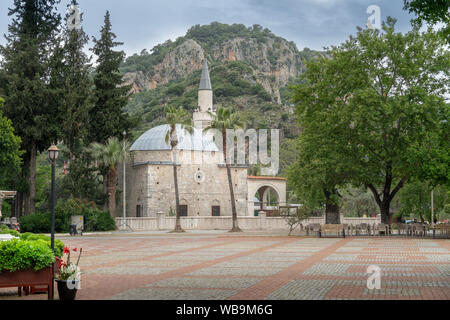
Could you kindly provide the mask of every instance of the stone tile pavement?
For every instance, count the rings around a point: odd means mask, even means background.
[[[117,234],[60,239],[70,246],[84,249],[80,264],[83,271],[81,289],[77,295],[77,299],[89,299],[189,300],[224,299],[232,300],[249,299],[261,300],[266,299],[299,300],[318,299],[322,300],[359,299],[369,300],[388,299],[439,299],[450,300],[450,240],[445,240],[365,237],[344,239],[247,235],[212,234]],[[381,288],[372,290],[367,289],[367,268],[370,264],[381,268]],[[46,299],[44,294],[18,298],[16,289],[0,289],[0,299]]]

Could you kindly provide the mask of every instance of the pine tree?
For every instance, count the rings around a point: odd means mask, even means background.
[[[120,139],[124,131],[129,131],[132,126],[132,122],[128,114],[125,113],[123,109],[128,102],[129,94],[131,87],[124,85],[123,77],[119,71],[119,68],[125,57],[124,51],[114,51],[113,48],[121,45],[124,43],[115,42],[116,35],[111,30],[110,14],[107,10],[101,33],[100,39],[93,38],[95,45],[92,50],[98,58],[97,62],[96,73],[94,80],[95,87],[94,92],[94,105],[90,113],[90,119],[89,142],[96,142],[105,144],[110,137],[116,137]]]
[[[9,9],[8,15],[13,17],[12,21],[8,28],[7,43],[4,47],[0,47],[0,52],[3,56],[2,66],[4,70],[4,82],[5,105],[4,114],[12,121],[16,134],[22,139],[22,148],[25,152],[22,173],[28,184],[23,196],[24,201],[25,215],[34,213],[36,189],[35,185],[37,152],[46,150],[51,142],[56,142],[58,131],[58,97],[54,88],[50,87],[51,68],[53,64],[55,41],[61,19],[60,15],[56,13],[55,6],[61,1],[57,0],[14,0],[13,8]],[[22,208],[21,202],[18,207],[20,215]],[[18,199],[22,199],[22,195],[19,195]]]

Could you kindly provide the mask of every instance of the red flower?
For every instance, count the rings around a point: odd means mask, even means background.
[[[74,248],[73,251],[76,252],[77,252],[77,248]]]
[[[70,253],[70,251],[68,247],[66,247],[68,246],[64,247],[64,254],[66,254]]]

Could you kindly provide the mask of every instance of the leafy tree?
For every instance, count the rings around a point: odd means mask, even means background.
[[[2,109],[4,101],[1,97],[0,99],[0,187],[5,185],[9,181],[19,172],[21,163],[21,157],[22,153],[20,150],[20,146],[21,142],[20,138],[14,135],[14,129],[10,120],[3,116],[2,115]]]
[[[334,148],[332,152],[342,156],[342,161],[338,161],[335,165],[350,165],[353,172],[350,180],[353,184],[368,187],[372,192],[379,208],[384,224],[389,222],[391,201],[408,180],[419,175],[424,165],[421,155],[428,152],[440,154],[434,159],[430,159],[427,165],[435,168],[436,179],[445,180],[448,174],[448,156],[449,148],[441,147],[449,144],[442,142],[448,129],[449,105],[445,103],[444,96],[448,89],[448,69],[450,54],[444,47],[444,41],[431,30],[422,33],[416,28],[406,34],[394,33],[395,19],[388,18],[387,23],[383,23],[383,33],[377,30],[359,29],[356,37],[352,37],[343,44],[330,50],[331,59],[323,58],[309,64],[309,68],[319,68],[323,64],[325,72],[317,72],[317,76],[310,80],[318,89],[318,96],[324,91],[328,91],[330,100],[320,108],[311,108],[306,110],[326,122],[327,126],[318,126],[323,132],[316,132],[321,136],[338,143],[341,148]]]
[[[343,199],[342,211],[347,215],[352,216],[363,217],[363,215],[369,216],[377,213],[378,209],[377,205],[373,197],[373,194],[368,190],[364,188],[354,188],[350,186],[341,191]]]
[[[124,44],[113,40],[117,37],[111,30],[110,14],[107,10],[104,21],[104,26],[102,27],[100,39],[94,38],[95,47],[92,50],[98,58],[94,82],[95,87],[94,92],[94,105],[90,112],[89,135],[89,142],[96,142],[104,144],[111,137],[121,138],[123,131],[129,132],[133,125],[129,115],[124,112],[124,108],[127,104],[131,86],[125,86],[122,75],[119,71],[119,68],[124,59],[125,55],[124,51],[114,51],[113,48]]]
[[[290,208],[284,208],[280,210],[280,214],[284,219],[288,225],[289,227],[289,231],[288,235],[290,236],[295,228],[300,225],[303,221],[309,218],[311,210],[305,206],[301,206],[303,207],[298,207],[294,209]]]
[[[117,164],[127,161],[129,157],[129,142],[120,142],[118,138],[113,137],[108,139],[107,144],[103,145],[99,143],[93,143],[90,147],[90,151],[93,158],[97,161],[99,165],[104,166],[108,168],[107,182],[108,200],[108,206],[111,216],[115,216],[116,202],[116,196],[117,174],[116,168]]]
[[[243,231],[239,228],[238,224],[236,206],[231,173],[231,166],[227,159],[227,147],[232,148],[232,146],[227,146],[227,136],[226,132],[228,128],[234,130],[240,128],[242,125],[240,121],[235,114],[229,108],[219,107],[216,112],[216,114],[210,113],[210,114],[213,119],[211,125],[204,130],[207,131],[213,129],[219,130],[222,134],[222,142],[224,159],[227,172],[232,212],[232,218],[233,224],[232,228],[229,232],[239,232]]]
[[[449,2],[446,0],[404,0],[404,9],[410,11],[408,12],[413,13],[418,17],[412,21],[417,25],[421,25],[425,21],[431,24],[442,23],[444,24],[444,28],[441,31],[442,35],[450,42],[449,34],[450,36],[450,23]]]
[[[21,137],[22,147],[25,152],[22,175],[18,180],[27,179],[27,187],[23,189],[25,214],[35,213],[35,196],[36,192],[35,181],[37,152],[44,151],[53,142],[57,139],[58,134],[59,104],[57,90],[50,86],[51,69],[55,65],[53,60],[55,44],[58,40],[57,34],[61,18],[56,12],[56,5],[60,0],[35,1],[27,0],[14,0],[13,7],[9,9],[8,15],[14,18],[8,27],[7,44],[0,48],[0,53],[3,57],[2,66],[5,71],[4,80],[5,87],[3,88],[6,98],[4,113],[12,121],[16,134]],[[19,212],[22,212],[21,195],[19,195]]]
[[[435,187],[426,182],[422,182],[417,180],[409,183],[398,193],[399,213],[400,218],[404,217],[419,218],[421,222],[427,221],[431,222],[431,192],[433,189],[434,195],[433,200],[435,220],[439,221],[445,214],[445,205],[449,201],[447,193],[450,188],[443,186],[439,186]]]
[[[299,201],[304,205],[314,209],[318,209],[325,206],[325,224],[340,224],[340,207],[341,195],[338,190],[339,187],[344,185],[350,179],[351,169],[346,161],[339,157],[341,151],[336,151],[340,146],[335,142],[317,132],[310,132],[310,130],[305,128],[299,139],[299,157],[287,170],[289,185],[295,192]],[[304,119],[301,123],[306,125],[308,120]],[[320,123],[321,126],[327,123]]]
[[[176,223],[175,228],[172,232],[184,232],[181,226],[180,212],[178,183],[177,166],[177,155],[176,148],[178,144],[177,126],[179,127],[178,129],[184,130],[192,134],[193,131],[192,120],[189,114],[186,110],[181,107],[177,108],[171,106],[167,106],[165,110],[165,119],[168,125],[169,125],[169,129],[166,134],[165,141],[167,145],[170,141],[170,144],[172,152],[172,158],[174,181],[175,194],[176,204]]]
[[[295,192],[302,204],[318,209],[325,206],[325,220],[327,224],[340,224],[340,206],[341,196],[338,190],[349,182],[354,170],[350,164],[351,149],[340,140],[332,136],[340,130],[338,126],[342,115],[337,110],[335,104],[337,92],[328,89],[334,86],[334,79],[329,72],[330,59],[321,58],[316,61],[310,62],[300,84],[292,87],[293,92],[292,99],[296,106],[296,113],[302,132],[298,139],[298,152],[297,159],[287,170],[289,185]]]

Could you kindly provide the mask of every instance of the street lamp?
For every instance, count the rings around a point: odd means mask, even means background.
[[[126,225],[126,162],[124,159],[123,164],[123,224],[122,226],[125,231]],[[126,139],[126,131],[124,131],[123,134],[124,139],[123,142],[123,148],[124,148],[123,152],[125,153],[126,142],[125,137]]]
[[[48,150],[48,154],[51,164],[52,168],[51,177],[51,248],[53,252],[55,252],[54,247],[55,222],[55,164],[59,154],[59,150],[56,145],[52,145]],[[52,298],[54,293],[54,276],[55,272],[54,267],[54,263],[52,266]]]

